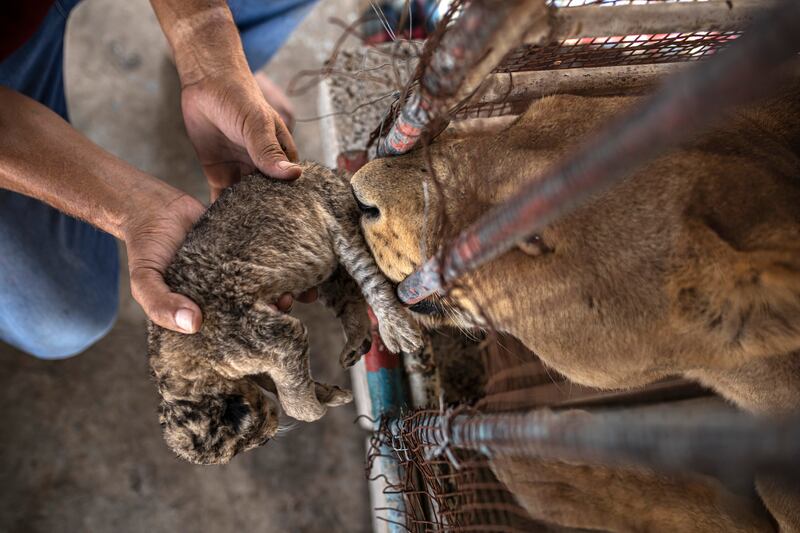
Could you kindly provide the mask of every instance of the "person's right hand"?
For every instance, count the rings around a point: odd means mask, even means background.
[[[164,274],[188,232],[205,210],[200,202],[186,194],[176,191],[162,199],[149,204],[128,222],[124,237],[127,251],[132,295],[152,321],[161,327],[184,333],[194,333],[199,330],[202,320],[202,313],[198,305],[187,297],[171,291],[164,281]]]
[[[146,208],[137,212],[126,225],[124,239],[127,251],[132,295],[141,306],[150,320],[162,327],[183,333],[196,333],[202,324],[202,312],[197,304],[187,297],[171,291],[164,280],[164,274],[189,231],[205,210],[201,203],[183,192],[172,189],[164,197],[148,203]],[[274,304],[275,308],[284,312],[290,311],[293,303],[293,296],[286,292]],[[309,303],[317,299],[317,289],[311,289],[297,296],[298,301]]]

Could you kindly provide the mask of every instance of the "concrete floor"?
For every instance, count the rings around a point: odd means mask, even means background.
[[[194,467],[175,458],[162,442],[156,416],[156,395],[146,365],[144,315],[130,298],[126,278],[120,289],[123,296],[118,323],[107,337],[80,356],[64,361],[42,362],[0,343],[0,532],[126,532],[227,531],[265,532],[368,531],[369,505],[363,467],[364,435],[354,424],[355,410],[350,406],[334,409],[319,423],[303,425],[291,433],[222,467]],[[67,89],[73,124],[113,153],[203,199],[207,194],[202,174],[184,132],[179,110],[178,80],[166,54],[166,45],[146,0],[86,0],[72,16],[67,43]],[[279,83],[285,84],[298,69],[319,67],[339,31],[326,23],[331,15],[355,15],[354,0],[323,0],[267,70]],[[316,305],[295,310],[311,329],[313,371],[317,379],[348,386],[348,378],[335,361],[341,334],[327,311]],[[322,158],[317,122],[300,122],[295,135],[303,159]],[[316,116],[316,95],[312,93],[295,100],[298,118]]]

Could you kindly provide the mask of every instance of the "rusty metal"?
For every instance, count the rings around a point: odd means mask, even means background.
[[[401,513],[406,531],[423,532],[447,532],[478,531],[513,533],[545,531],[544,527],[530,518],[524,509],[517,504],[513,496],[494,475],[489,467],[486,457],[474,452],[462,451],[458,453],[459,468],[455,469],[447,458],[430,456],[431,446],[422,442],[418,438],[426,428],[416,424],[411,431],[389,419],[384,419],[381,428],[374,436],[368,459],[370,465],[381,458],[389,448],[393,456],[401,465],[405,476],[398,480],[388,489],[404,496],[404,505]],[[411,418],[421,420],[416,413]]]
[[[644,94],[652,90],[667,76],[675,73],[686,66],[679,63],[634,66],[626,65],[610,67],[579,68],[511,73],[496,73],[488,76],[476,93],[472,101],[480,103],[522,100],[528,101],[554,94],[563,94],[600,96]]]
[[[455,129],[467,129],[468,126],[460,126],[460,122],[472,119],[487,119],[499,117],[517,116],[523,114],[534,100],[554,94],[565,94],[591,96],[643,95],[653,91],[668,75],[684,67],[683,63],[668,63],[647,65],[624,65],[609,67],[579,68],[500,73],[494,73],[488,77],[468,102],[453,112],[451,126]]]
[[[590,37],[578,37],[543,46],[525,45],[513,50],[496,69],[497,72],[521,72],[525,71],[578,68],[588,68],[625,65],[638,65],[697,61],[713,55],[733,42],[741,35],[741,31],[717,32],[700,31],[700,32],[678,32],[655,34],[639,34],[616,36]]]
[[[452,28],[448,29],[419,81],[418,90],[410,92],[405,103],[385,136],[380,139],[377,150],[379,156],[397,155],[408,152],[416,145],[424,130],[433,120],[474,91],[485,76],[494,69],[511,49],[521,42],[523,35],[534,26],[534,33],[541,32],[547,27],[548,13],[544,0],[474,0],[465,9]]]
[[[705,2],[654,2],[643,5],[589,5],[557,9],[553,14],[551,39],[556,41],[577,36],[586,37],[635,35],[640,34],[666,34],[676,32],[725,32],[738,30],[749,25],[756,18],[766,11],[778,5],[780,0],[710,0]],[[541,37],[535,36],[525,41],[531,44],[550,44],[541,42]]]
[[[407,304],[414,303],[435,292],[441,293],[455,279],[502,254],[528,235],[541,229],[630,174],[637,166],[669,149],[688,135],[709,124],[731,106],[748,102],[760,94],[775,78],[774,74],[795,57],[799,47],[796,35],[800,27],[800,2],[790,1],[784,2],[724,52],[669,79],[659,91],[642,104],[605,128],[591,139],[569,159],[554,168],[541,179],[531,182],[514,197],[489,212],[403,281],[398,288],[399,298]]]
[[[761,418],[715,405],[710,407],[676,408],[644,408],[633,410],[553,411],[546,409],[512,413],[447,415],[431,411],[421,412],[393,421],[390,426],[394,435],[414,434],[417,441],[430,450],[448,447],[456,450],[471,450],[490,457],[506,456],[580,461],[619,465],[635,465],[670,471],[691,471],[712,475],[731,482],[750,480],[755,473],[772,472],[793,475],[800,473],[800,463],[797,459],[800,448],[800,418],[776,419]]]
[[[754,474],[795,478],[800,472],[799,452],[800,420],[796,418],[782,420],[759,418],[735,411],[721,401],[699,400],[690,405],[653,406],[632,410],[561,411],[539,410],[525,412],[485,414],[467,410],[454,411],[418,410],[399,418],[383,420],[373,439],[369,459],[371,464],[389,453],[400,463],[403,476],[394,480],[387,490],[403,495],[404,504],[396,515],[407,531],[547,531],[546,527],[530,518],[490,469],[492,460],[506,457],[574,461],[586,465],[597,464],[641,467],[681,475],[692,472],[714,476],[735,491],[750,492]]]
[[[546,10],[544,2],[532,0],[501,1],[475,0],[468,6],[453,28],[448,31],[433,55],[417,89],[410,92],[387,134],[379,142],[376,153],[381,157],[406,153],[416,145],[424,130],[436,119],[446,115],[450,108],[471,95],[483,76],[496,67],[499,72],[515,72],[541,69],[643,64],[694,60],[713,53],[737,37],[739,30],[758,14],[775,5],[779,0],[749,0],[669,3],[665,2],[620,6],[594,5]],[[492,116],[513,113],[507,109],[500,113],[476,112],[458,115],[456,119]],[[511,52],[520,41],[528,44]]]

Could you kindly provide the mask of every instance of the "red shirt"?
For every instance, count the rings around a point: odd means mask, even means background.
[[[14,1],[3,1],[2,14],[0,18],[0,61],[5,59],[25,43],[34,34],[53,4],[55,0],[28,0]]]

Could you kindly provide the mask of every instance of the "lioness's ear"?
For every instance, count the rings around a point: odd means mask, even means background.
[[[536,257],[551,253],[555,250],[552,247],[548,246],[539,234],[535,234],[522,241],[517,243],[517,247],[523,252],[533,257]]]

